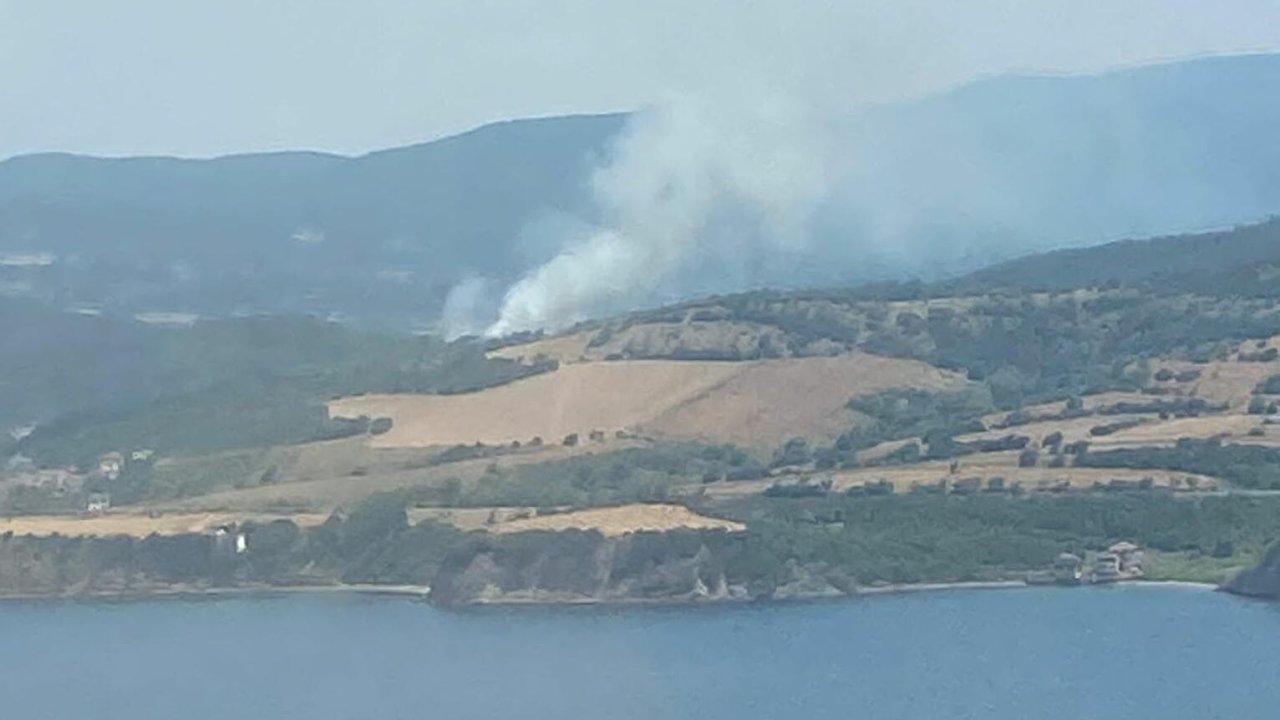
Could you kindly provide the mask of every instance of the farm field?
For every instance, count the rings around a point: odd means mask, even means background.
[[[623,506],[597,508],[557,513],[543,514],[496,523],[489,528],[491,532],[505,534],[532,531],[595,530],[609,538],[639,532],[664,532],[678,529],[740,531],[745,530],[745,524],[698,514],[681,505],[661,504],[632,504]]]
[[[264,523],[279,519],[287,519],[301,527],[317,526],[327,518],[327,514],[313,513],[272,514],[268,513],[177,513],[152,515],[128,512],[114,512],[100,515],[82,516],[52,515],[43,516],[37,515],[0,518],[0,534],[10,533],[29,536],[99,537],[120,536],[143,538],[153,535],[177,535],[193,533],[210,533],[219,526],[249,522]]]
[[[454,395],[374,395],[343,398],[328,404],[334,417],[386,417],[392,419],[392,430],[371,440],[377,448],[405,448],[460,444],[529,442],[534,436],[552,444],[573,433],[584,439],[594,430],[612,438],[618,431],[660,437],[771,446],[793,436],[833,437],[855,417],[844,405],[850,397],[897,387],[940,389],[961,385],[961,377],[917,361],[857,353],[843,356],[784,359],[749,362],[647,360],[581,363],[479,392]]]

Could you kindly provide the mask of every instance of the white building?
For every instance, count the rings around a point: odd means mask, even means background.
[[[86,512],[92,514],[99,514],[103,513],[110,508],[110,497],[105,493],[94,493],[89,496],[86,505]]]
[[[122,455],[118,452],[109,452],[100,457],[98,465],[98,470],[99,474],[110,480],[114,480],[118,478],[123,467],[124,459]]]

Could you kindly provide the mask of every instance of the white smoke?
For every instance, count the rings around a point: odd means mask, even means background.
[[[445,300],[441,320],[445,335],[445,339],[450,341],[465,335],[476,335],[481,333],[491,321],[496,310],[495,294],[496,290],[494,281],[484,277],[472,276],[464,279],[451,288]]]
[[[696,268],[740,277],[752,270],[743,259],[804,251],[810,222],[828,184],[824,132],[800,106],[775,99],[749,104],[682,97],[637,114],[613,149],[610,161],[594,173],[591,190],[602,222],[566,239],[557,255],[532,270],[506,290],[497,319],[484,331],[491,336],[543,328],[556,329],[599,314],[626,309],[662,296]]]

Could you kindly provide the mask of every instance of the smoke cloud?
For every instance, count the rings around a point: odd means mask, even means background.
[[[504,292],[497,320],[485,330],[491,336],[542,328],[559,328],[587,318],[688,292],[690,277],[711,275],[720,279],[702,290],[726,289],[752,277],[759,257],[803,254],[810,236],[810,224],[828,186],[824,129],[802,105],[775,98],[751,104],[706,100],[685,96],[638,113],[613,148],[610,161],[595,172],[590,182],[600,221],[566,238],[558,254],[525,274]]]

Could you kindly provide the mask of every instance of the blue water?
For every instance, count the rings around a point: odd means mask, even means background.
[[[507,719],[822,718],[1179,719],[1280,718],[1280,606],[1199,590],[1166,586],[937,592],[826,603],[684,608],[532,608],[443,611],[413,600],[337,595],[130,602],[0,602],[0,716],[8,718],[126,718],[130,720],[214,718],[503,718]]]

